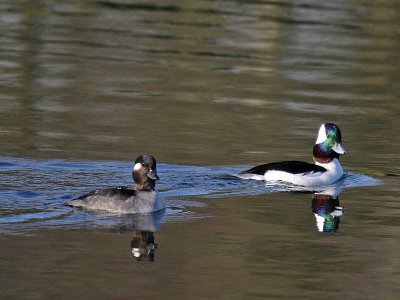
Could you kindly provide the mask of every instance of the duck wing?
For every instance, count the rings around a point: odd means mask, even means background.
[[[101,189],[89,192],[73,200],[84,200],[92,196],[101,196],[107,198],[120,199],[118,200],[124,201],[128,198],[136,195],[136,191],[134,189],[126,187],[121,187],[120,185],[120,187]]]

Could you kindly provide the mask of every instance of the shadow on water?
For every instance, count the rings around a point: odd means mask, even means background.
[[[242,180],[233,175],[242,171],[244,167],[208,167],[159,164],[159,174],[161,179],[157,186],[161,196],[166,197],[167,209],[157,213],[140,215],[118,215],[77,210],[64,205],[69,200],[92,189],[105,187],[130,183],[131,164],[126,162],[104,161],[34,160],[3,157],[0,161],[0,195],[2,204],[0,214],[0,232],[5,233],[26,234],[37,228],[61,228],[78,229],[100,227],[120,231],[131,230],[134,234],[134,246],[133,255],[138,258],[150,255],[152,261],[154,258],[154,233],[158,230],[163,223],[176,222],[185,222],[200,218],[212,217],[212,212],[206,208],[205,199],[220,199],[232,196],[242,196],[259,195],[279,192],[302,193],[312,193],[312,209],[316,219],[318,231],[336,232],[343,211],[339,204],[339,195],[343,189],[380,184],[380,181],[368,176],[350,172],[346,174],[342,180],[334,185],[317,190],[313,190],[276,184],[266,184],[262,181]],[[139,245],[145,245],[146,241],[153,244],[149,251],[138,250]]]

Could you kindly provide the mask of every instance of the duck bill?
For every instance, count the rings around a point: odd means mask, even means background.
[[[332,148],[332,150],[339,154],[345,154],[346,152],[342,145],[339,143],[335,143]]]
[[[146,175],[147,175],[147,177],[153,180],[159,180],[159,178],[157,174],[154,170],[150,170]]]

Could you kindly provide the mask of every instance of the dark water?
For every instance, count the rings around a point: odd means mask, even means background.
[[[1,298],[151,298],[174,299],[220,298],[233,299],[397,299],[399,292],[399,182],[400,48],[400,4],[396,1],[161,1],[1,1],[0,8],[0,270]],[[341,127],[347,154],[340,159],[347,175],[339,185],[317,193],[305,193],[253,181],[242,181],[226,176],[256,164],[286,159],[311,161],[311,151],[320,123],[334,121]],[[142,152],[149,152],[158,158],[161,179],[157,188],[167,200],[167,209],[161,213],[138,216],[119,216],[84,212],[66,207],[63,203],[91,189],[107,186],[129,184],[132,160]],[[139,262],[132,255],[132,248],[142,248],[146,256]]]

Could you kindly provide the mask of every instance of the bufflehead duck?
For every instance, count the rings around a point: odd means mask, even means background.
[[[114,213],[147,213],[157,211],[165,208],[164,199],[158,195],[154,188],[156,182],[159,178],[157,174],[156,161],[153,156],[147,154],[143,154],[135,160],[135,164],[132,172],[132,176],[135,183],[134,188],[124,187],[109,188],[96,190],[88,193],[73,200],[68,203],[70,206],[96,210],[102,210]]]
[[[342,177],[344,173],[339,161],[339,154],[345,154],[345,151],[341,144],[342,138],[339,127],[333,123],[325,123],[320,127],[316,143],[313,149],[313,157],[315,164],[299,161],[288,161],[276,162],[260,165],[243,172],[237,176],[244,179],[250,179],[283,182],[300,186],[310,187],[323,186],[329,185],[337,181]]]

